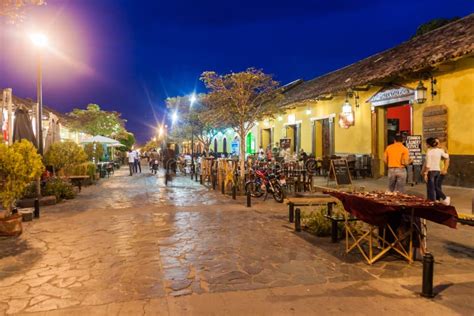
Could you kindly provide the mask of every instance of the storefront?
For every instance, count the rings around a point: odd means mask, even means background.
[[[300,84],[286,93],[281,107],[289,108],[286,113],[269,121],[276,142],[282,138],[289,138],[293,152],[301,148],[317,157],[338,156],[368,156],[371,160],[371,169],[373,177],[384,176],[386,168],[383,159],[383,152],[396,134],[421,136],[422,142],[428,137],[438,137],[451,156],[451,162],[446,184],[470,187],[474,187],[474,128],[472,122],[474,115],[474,48],[473,35],[474,14],[406,42],[398,46],[317,78]],[[259,144],[266,142],[265,126],[260,122],[256,135],[260,135]]]

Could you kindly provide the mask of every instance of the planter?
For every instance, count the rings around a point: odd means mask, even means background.
[[[18,214],[17,214],[4,218],[0,218],[0,236],[19,236],[22,232],[22,216]]]

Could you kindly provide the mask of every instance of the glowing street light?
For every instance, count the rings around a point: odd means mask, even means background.
[[[176,110],[172,115],[172,122],[175,123],[176,123],[176,122],[178,119],[178,114]]]
[[[197,98],[194,92],[190,97],[189,99],[191,107],[197,100]]]
[[[44,47],[48,44],[48,40],[47,36],[41,33],[32,33],[34,34],[30,34],[30,38],[34,45],[38,47]]]
[[[41,156],[43,153],[43,144],[42,121],[43,108],[42,93],[42,56],[41,52],[44,47],[48,44],[48,39],[45,34],[38,33],[34,33],[29,35],[32,42],[37,48],[37,91],[37,128],[38,150]]]
[[[160,126],[158,131],[158,135],[160,139],[163,135],[164,133],[164,127],[162,126]]]

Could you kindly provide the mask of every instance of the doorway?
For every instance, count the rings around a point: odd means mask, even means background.
[[[394,140],[395,136],[400,134],[405,137],[412,134],[411,117],[411,105],[407,104],[402,105],[387,107],[386,112],[386,125],[387,141],[386,145],[392,144]]]
[[[373,137],[373,142],[372,151],[376,153],[374,160],[372,174],[382,176],[387,175],[387,169],[383,161],[384,151],[388,145],[392,144],[396,135],[402,135],[404,139],[407,136],[412,135],[413,129],[412,117],[413,117],[411,105],[405,102],[401,103],[398,103],[375,107],[372,115]]]
[[[261,142],[260,144],[263,149],[266,149],[269,145],[272,146],[273,142],[273,136],[272,129],[270,128],[266,129],[262,129],[261,132]]]
[[[315,157],[329,157],[334,155],[334,120],[332,116],[327,118],[313,120],[312,147],[312,152]]]
[[[295,124],[291,125],[287,125],[286,128],[286,138],[290,139],[290,151],[292,154],[298,152],[300,147],[301,133],[301,131],[300,124]]]

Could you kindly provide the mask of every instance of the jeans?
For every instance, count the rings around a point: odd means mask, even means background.
[[[429,171],[428,173],[427,188],[427,196],[428,200],[435,201],[439,199],[443,200],[446,199],[446,195],[442,192],[441,188],[442,182],[440,171]]]
[[[129,167],[130,175],[131,177],[134,171],[134,163],[130,162],[129,161]]]
[[[404,193],[405,191],[405,185],[407,177],[407,173],[405,168],[389,168],[388,171],[389,187],[389,191],[393,192],[397,192]]]
[[[437,200],[442,200],[446,199],[446,195],[442,192],[442,186],[444,179],[446,175],[442,174],[440,174],[436,183],[437,190]]]

